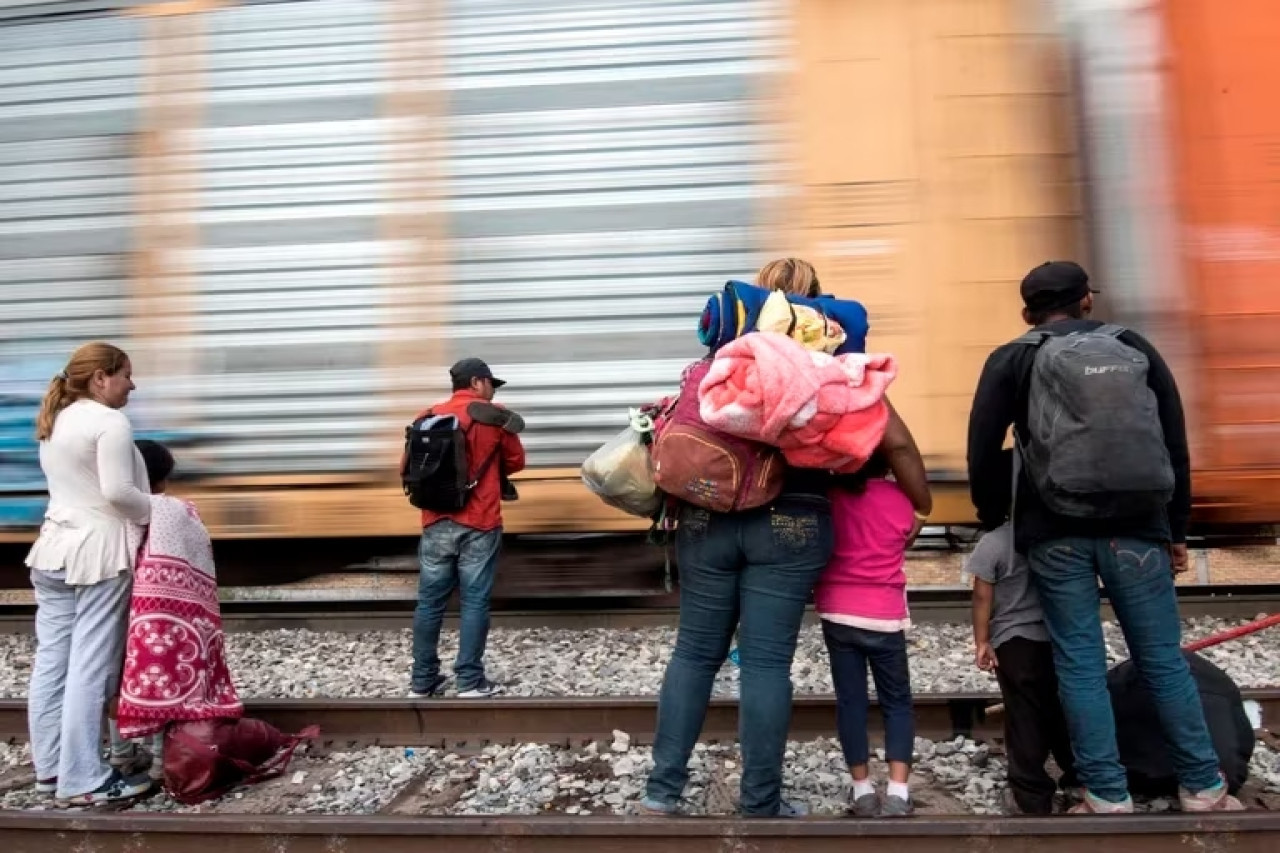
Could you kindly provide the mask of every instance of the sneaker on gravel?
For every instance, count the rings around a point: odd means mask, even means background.
[[[58,777],[54,777],[46,780],[37,780],[35,787],[35,793],[47,795],[56,793]]]
[[[65,802],[70,805],[93,805],[130,799],[140,796],[150,791],[153,785],[152,779],[145,773],[127,777],[123,775],[117,770],[113,770],[111,776],[96,790],[67,798]]]
[[[881,816],[890,817],[904,817],[911,816],[914,810],[913,803],[909,798],[905,798],[895,795],[887,795],[884,800],[880,812]]]
[[[485,679],[479,683],[471,687],[464,690],[460,689],[458,693],[458,698],[486,698],[498,695],[503,692],[504,688]]]
[[[1113,802],[1100,798],[1085,790],[1080,802],[1068,810],[1068,814],[1122,814],[1133,813],[1134,809],[1132,798],[1128,796],[1121,802]]]
[[[774,817],[772,818],[802,818],[810,815],[810,809],[806,804],[800,803],[792,803],[784,800],[780,800],[778,810],[775,814],[771,815],[752,814],[740,813],[743,818],[754,819]]]
[[[854,798],[850,790],[850,802],[847,807],[847,811],[857,817],[874,817],[880,815],[880,802],[878,794],[873,792]]]
[[[679,802],[671,803],[665,803],[645,795],[635,806],[635,813],[640,815],[669,817],[674,816],[684,816],[686,812]]]
[[[1216,786],[1193,793],[1179,786],[1179,799],[1182,812],[1246,811],[1245,806],[1235,797],[1229,794],[1225,780],[1220,778],[1219,782]]]
[[[407,697],[413,699],[420,699],[436,697],[443,695],[448,681],[447,677],[439,674],[426,688],[421,690],[412,687]]]

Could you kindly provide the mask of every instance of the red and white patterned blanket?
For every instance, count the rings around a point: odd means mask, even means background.
[[[136,565],[117,720],[123,738],[137,738],[160,731],[168,722],[242,717],[243,709],[227,664],[210,538],[193,505],[173,497],[153,495],[150,526]]]

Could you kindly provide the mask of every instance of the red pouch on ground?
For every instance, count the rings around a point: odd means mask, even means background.
[[[295,735],[286,735],[266,722],[250,718],[190,721],[173,724],[165,733],[164,754],[164,788],[177,802],[192,805],[218,797],[239,786],[251,784],[283,773],[297,747],[303,742],[319,736],[319,727],[312,726]]]

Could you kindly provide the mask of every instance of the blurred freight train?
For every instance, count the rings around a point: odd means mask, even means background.
[[[1056,256],[1082,259],[1104,291],[1103,315],[1141,327],[1167,352],[1189,401],[1198,522],[1236,525],[1280,522],[1280,288],[1280,115],[1269,102],[1280,81],[1280,19],[1269,0],[524,0],[358,0],[163,4],[47,1],[0,8],[0,539],[30,540],[44,505],[29,424],[45,383],[76,343],[105,337],[132,351],[140,389],[129,411],[140,431],[182,441],[182,483],[220,539],[413,535],[416,520],[395,479],[403,426],[419,407],[445,393],[446,366],[463,355],[481,355],[510,383],[500,399],[525,414],[531,466],[508,513],[508,533],[629,532],[645,525],[607,509],[580,485],[578,463],[625,424],[625,408],[669,393],[682,365],[698,354],[695,320],[708,294],[784,252],[816,262],[827,291],[864,300],[872,316],[871,348],[895,352],[902,371],[890,394],[915,431],[939,484],[938,524],[969,521],[963,444],[971,393],[986,353],[1020,331],[1016,282],[1031,265]]]

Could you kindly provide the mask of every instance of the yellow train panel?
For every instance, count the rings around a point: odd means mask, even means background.
[[[915,432],[933,470],[962,474],[968,407],[982,363],[993,348],[1020,333],[1018,282],[1030,266],[1048,258],[1077,256],[1081,250],[1076,158],[1064,58],[1045,21],[1026,14],[1028,4],[1014,0],[940,0],[906,3],[895,0],[802,0],[795,9],[794,145],[806,200],[796,251],[816,262],[827,291],[864,301],[871,318],[870,349],[891,351],[898,357],[901,371],[890,395]]]

